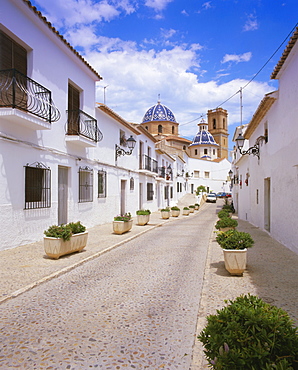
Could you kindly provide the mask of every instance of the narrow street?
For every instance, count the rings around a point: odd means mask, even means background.
[[[15,298],[3,303],[0,307],[0,320],[2,348],[0,352],[0,369],[85,369],[90,368],[113,369],[131,368],[136,369],[174,369],[185,370],[190,368],[195,336],[198,311],[208,245],[216,217],[217,204],[207,204],[198,214],[167,223],[69,272]]]

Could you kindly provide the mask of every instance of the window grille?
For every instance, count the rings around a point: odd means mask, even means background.
[[[107,175],[106,171],[100,170],[98,172],[98,198],[105,198],[106,196],[106,175]]]
[[[39,162],[32,163],[34,164],[24,166],[25,170],[25,209],[51,208],[51,170],[43,164]]]
[[[79,203],[86,202],[92,202],[93,200],[93,170],[87,166],[85,167],[80,167],[79,170]]]
[[[147,200],[153,200],[154,191],[153,190],[153,183],[147,183]]]

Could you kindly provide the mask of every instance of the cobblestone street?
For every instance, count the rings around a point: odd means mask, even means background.
[[[208,245],[216,217],[216,204],[203,208],[198,214],[165,224],[150,231],[95,259],[80,266],[64,275],[47,282],[17,297],[5,302],[0,306],[1,317],[2,350],[0,354],[0,369],[84,369],[91,368],[114,369],[130,368],[141,369],[189,369],[191,364],[205,263],[207,254]]]

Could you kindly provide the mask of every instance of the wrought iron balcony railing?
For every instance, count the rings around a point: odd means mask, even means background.
[[[165,175],[166,170],[165,167],[159,167],[159,172],[158,173],[160,177],[165,178],[165,177],[166,173]]]
[[[156,173],[158,173],[158,162],[154,159],[152,159],[152,171]]]
[[[66,131],[67,135],[76,135],[83,136],[95,142],[98,142],[102,140],[103,136],[102,132],[98,128],[96,119],[90,116],[84,112],[80,110],[67,110],[68,116],[67,129]]]
[[[15,69],[0,70],[0,107],[15,108],[25,111],[45,120],[50,123],[60,120],[60,112],[54,104],[51,98],[51,91],[50,91],[41,85]]]

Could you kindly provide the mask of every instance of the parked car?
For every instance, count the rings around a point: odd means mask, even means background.
[[[206,202],[209,202],[216,203],[216,201],[217,199],[215,194],[214,193],[210,193],[208,194],[207,195]]]
[[[222,198],[226,197],[226,193],[224,192],[221,192],[217,193],[217,195],[218,198]]]

